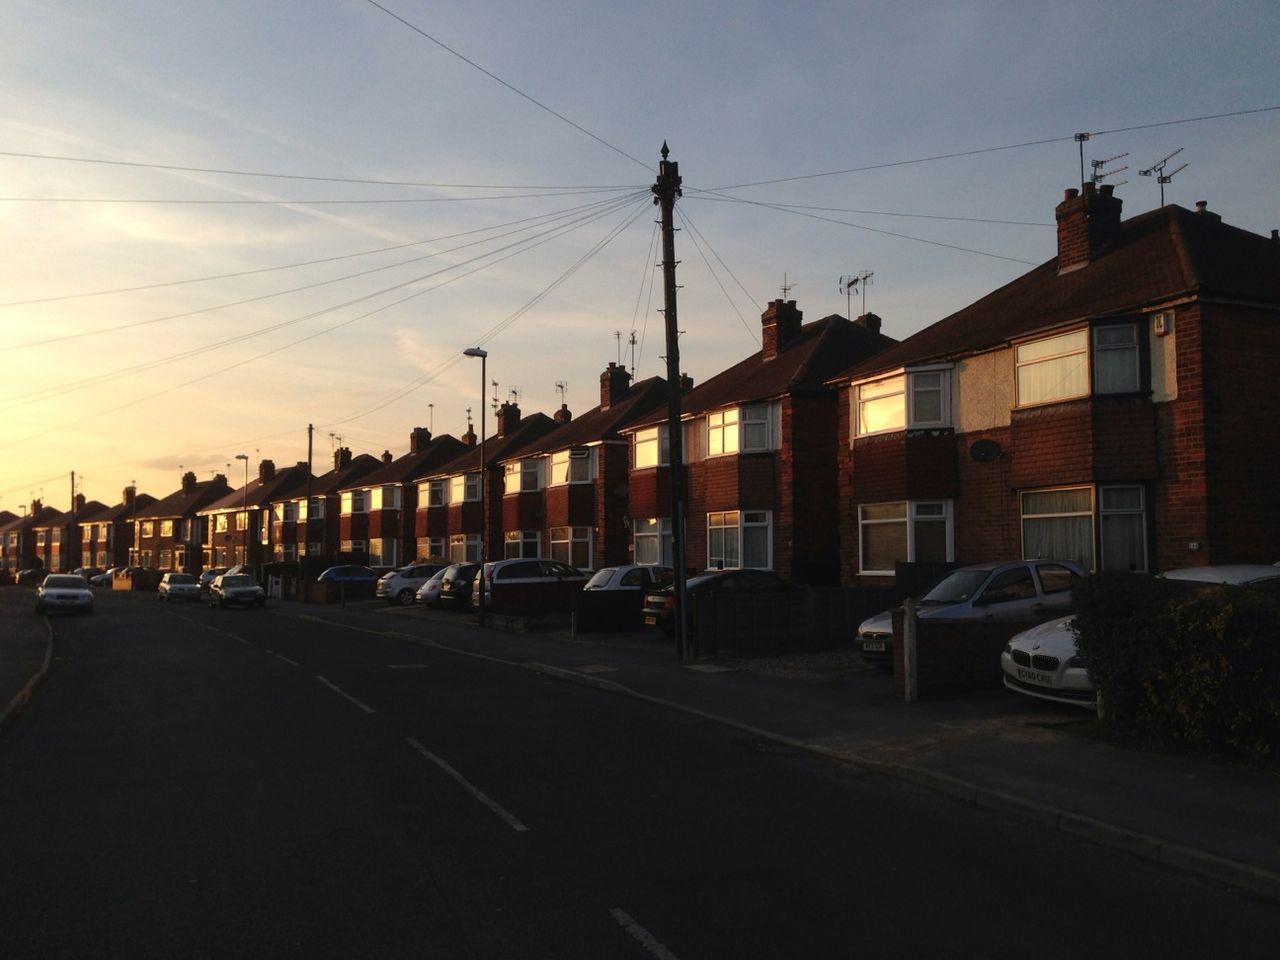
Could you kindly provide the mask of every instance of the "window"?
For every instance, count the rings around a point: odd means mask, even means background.
[[[504,466],[504,493],[508,495],[520,492],[533,492],[542,489],[541,476],[542,458],[521,460],[517,463],[509,463]]]
[[[504,558],[536,558],[540,556],[540,531],[507,531],[504,537]]]
[[[860,385],[856,389],[856,412],[857,436],[903,429],[905,426],[905,374],[895,376]]]
[[[385,485],[380,487],[376,487],[369,490],[369,510],[388,510],[399,509],[401,505],[401,491],[399,485]]]
[[[908,374],[910,407],[908,421],[912,428],[945,427],[950,425],[949,370],[929,370],[927,371],[914,371]]]
[[[586,483],[591,481],[593,453],[590,449],[580,448],[563,450],[552,454],[550,461],[550,470],[549,485],[555,486],[573,483]]]
[[[398,566],[398,538],[375,538],[368,541],[368,563],[372,566]]]
[[[738,408],[732,408],[709,414],[707,418],[707,456],[714,456],[735,453],[739,451],[738,420]]]
[[[244,532],[249,530],[250,524],[250,516],[248,512],[240,512],[235,516],[237,517],[236,528],[240,531]]]
[[[431,480],[425,486],[427,487],[425,499],[425,502],[428,507],[439,507],[447,505],[447,497],[448,491],[446,481],[442,480]]]
[[[1138,329],[1134,323],[1096,326],[1093,331],[1094,357],[1094,392],[1100,394],[1137,392],[1141,387]]]
[[[1075,561],[1087,570],[1093,570],[1093,490],[1089,486],[1051,490],[1023,492],[1020,497],[1023,547],[1023,559],[1054,559]]]
[[[366,490],[352,490],[341,492],[341,514],[345,516],[360,513],[366,512]]]
[[[449,536],[449,553],[448,558],[451,563],[475,563],[480,561],[480,536],[476,534],[458,534]]]
[[[228,529],[228,514],[217,514],[215,520],[216,532],[226,532]],[[144,535],[146,535],[145,530],[146,525],[144,525]]]
[[[295,544],[281,544],[277,546],[276,554],[277,559],[282,562],[292,562],[298,559],[298,546]]]
[[[591,527],[558,527],[551,529],[551,558],[580,569],[591,569]]]
[[[46,542],[46,533],[43,529],[36,531],[36,542],[37,546],[45,546]]]
[[[53,528],[50,532],[52,544],[60,544],[61,540],[61,528]]]
[[[671,566],[672,562],[672,543],[671,520],[665,517],[661,518],[638,519],[633,521],[633,556],[635,564]]]
[[[427,538],[421,537],[416,540],[417,559],[424,560],[440,560],[446,558],[446,542],[444,537]]]
[[[1140,486],[1116,487],[1101,487],[1099,492],[1100,508],[1101,568],[1107,570],[1147,572],[1148,568],[1144,488]]]
[[[160,522],[160,536],[166,538],[172,538],[173,536],[174,529],[172,520],[164,520]]]
[[[727,511],[708,514],[708,569],[725,569],[745,567],[768,569],[772,568],[771,545],[771,513],[767,511]]]
[[[1020,406],[1057,401],[1087,395],[1089,382],[1087,349],[1088,341],[1087,331],[1083,329],[1019,345],[1016,349],[1016,367],[1017,401]]]
[[[859,505],[860,571],[865,574],[894,575],[896,562],[941,563],[953,560],[953,533],[950,501],[913,501]]]
[[[163,549],[159,551],[159,569],[164,570],[170,570],[174,569],[173,564],[173,551],[170,549]]]
[[[670,464],[667,425],[662,425],[644,430],[637,431],[634,437],[634,469],[640,469]]]
[[[270,520],[271,515],[269,509],[263,508],[259,513],[259,536],[261,544],[268,544],[270,540],[271,527]]]
[[[762,451],[773,449],[770,426],[770,404],[755,404],[740,407],[740,447],[743,452]]]
[[[283,522],[296,522],[298,518],[301,504],[296,501],[288,501],[278,506],[279,514],[279,519]]]
[[[145,521],[141,523],[140,537],[149,538],[154,535],[154,522],[150,521]]]
[[[455,476],[450,478],[449,503],[458,503],[476,501],[480,501],[480,476],[478,472]]]

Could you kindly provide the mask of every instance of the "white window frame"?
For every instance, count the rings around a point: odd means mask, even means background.
[[[764,565],[752,564],[751,569],[773,569],[772,511],[739,509],[735,510],[710,512],[706,515],[707,531],[707,570],[732,569],[744,569],[747,556],[746,531],[763,529],[765,533],[766,556]],[[726,549],[731,542],[734,550]],[[736,558],[729,554],[736,552]],[[720,540],[718,549],[715,543]]]
[[[586,570],[593,569],[592,558],[592,528],[588,526],[551,527],[550,534],[550,557],[575,568]],[[582,562],[575,562],[575,558],[580,558]]]
[[[1099,485],[1095,502],[1097,506],[1097,535],[1099,559],[1098,569],[1108,570],[1106,540],[1104,532],[1105,521],[1109,517],[1131,517],[1136,516],[1141,518],[1141,545],[1142,565],[1133,572],[1149,572],[1150,564],[1150,554],[1148,528],[1149,521],[1146,489],[1144,484],[1113,484]],[[1139,495],[1139,503],[1138,507],[1110,507],[1106,505],[1107,493],[1116,490],[1136,490]]]
[[[514,559],[521,558],[528,559],[539,558],[541,554],[541,532],[532,530],[518,530],[514,531],[505,531],[504,536],[503,547],[505,559]],[[518,552],[512,553],[513,548]]]
[[[1091,340],[1088,328],[1081,327],[1015,345],[1015,389],[1017,406],[1021,408],[1061,402],[1089,396],[1091,387],[1091,367],[1090,348]],[[1084,365],[1083,386],[1081,390],[1056,393],[1041,393],[1031,397],[1024,397],[1023,372],[1053,364],[1061,365],[1074,379],[1077,375],[1076,366],[1081,360],[1075,358],[1081,358]]]
[[[775,449],[776,445],[774,441],[773,405],[768,403],[742,405],[738,415],[739,446],[740,452],[763,452]],[[752,433],[760,432],[760,439],[753,438]]]
[[[901,431],[905,429],[907,424],[906,397],[907,374],[903,371],[854,385],[852,401],[852,415],[855,428],[854,435],[860,437]],[[889,410],[891,415],[873,428],[869,426],[867,413],[873,406],[877,410]]]
[[[150,538],[154,536],[154,521],[143,521],[140,525],[140,529],[139,534],[140,538]]]
[[[1140,337],[1141,329],[1136,321],[1115,323],[1099,323],[1092,328],[1091,335],[1092,351],[1090,359],[1091,365],[1091,380],[1095,395],[1129,394],[1140,391],[1142,383],[1142,370]],[[1132,357],[1127,371],[1131,376],[1131,383],[1127,383],[1120,389],[1102,389],[1098,384],[1099,354],[1116,355],[1127,352]],[[1100,343],[1104,335],[1118,330],[1128,330],[1132,338],[1126,342]]]
[[[447,506],[449,501],[449,484],[446,480],[436,479],[427,482],[421,486],[426,488],[425,492],[420,489],[421,501],[428,507],[440,507]],[[421,496],[425,493],[425,497]]]
[[[867,564],[866,547],[867,527],[897,525],[905,526],[907,555],[902,562],[918,562],[918,524],[944,522],[946,526],[945,562],[954,562],[954,514],[953,503],[950,499],[936,500],[892,501],[857,504],[859,572],[863,575],[874,576],[892,576],[896,573],[895,569],[870,568]],[[867,508],[894,507],[902,507],[900,515],[869,519],[865,515]]]
[[[951,369],[948,365],[913,369],[907,371],[907,423],[909,429],[938,429],[952,426],[951,411]],[[939,418],[929,419],[921,415],[919,395],[933,392],[937,392],[939,396]],[[926,386],[933,377],[937,377],[937,384]]]
[[[449,493],[448,500],[450,504],[465,502],[478,502],[480,498],[480,475],[477,471],[456,475],[449,478]]]
[[[669,431],[666,424],[657,426],[637,431],[633,436],[633,469],[644,469],[670,465]]]
[[[550,457],[550,464],[548,486],[590,483],[594,477],[594,462],[595,452],[593,448],[568,448],[553,453]]]
[[[454,534],[449,537],[449,545],[448,560],[452,563],[478,563],[480,559],[481,538],[479,534]]]
[[[170,519],[160,521],[160,536],[166,538],[173,538],[173,521]]]
[[[661,517],[659,518],[641,518],[632,520],[632,550],[633,562],[639,565],[652,565],[671,566],[673,554],[671,517]]]
[[[737,454],[739,450],[739,408],[732,407],[710,413],[706,417],[706,456],[710,457]]]
[[[1034,560],[1072,560],[1091,572],[1096,569],[1097,511],[1097,489],[1091,485],[1071,485],[1055,487],[1037,488],[1019,491],[1019,527],[1023,559]],[[1027,555],[1031,552],[1027,546],[1027,522],[1079,519],[1083,517],[1088,517],[1090,534],[1088,542],[1089,556],[1079,558],[1055,556],[1044,557]],[[1089,495],[1088,510],[1051,511],[1027,513],[1026,498],[1040,494],[1061,493],[1085,490]]]

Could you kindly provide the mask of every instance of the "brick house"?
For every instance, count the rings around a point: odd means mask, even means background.
[[[18,534],[16,530],[21,518],[9,511],[0,511],[0,569],[12,571],[18,569],[16,565],[16,553],[18,542]],[[13,531],[11,544],[11,527]],[[11,554],[11,545],[13,550]]]
[[[132,485],[123,489],[121,502],[113,507],[94,503],[88,504],[76,515],[80,533],[82,565],[107,569],[128,564],[132,545],[134,512],[157,502],[155,498],[147,494],[138,494]]]
[[[339,554],[355,557],[367,556],[369,565],[398,567],[413,560],[418,554],[415,530],[419,477],[455,459],[467,449],[465,443],[448,434],[433,438],[428,428],[418,427],[411,432],[409,453],[394,460],[389,452],[384,452],[381,466],[358,481],[344,483],[339,490]]]
[[[260,461],[257,477],[238,490],[230,491],[197,511],[198,522],[205,535],[202,557],[206,567],[227,567],[239,564],[263,564],[274,559],[272,512],[272,501],[288,499],[305,491],[309,471],[306,462],[300,462],[285,470],[277,471],[273,460],[265,459]]]
[[[71,514],[41,505],[36,500],[33,505],[29,529],[34,548],[35,564],[50,572],[68,572],[80,565],[79,544]]]
[[[630,562],[631,544],[628,515],[629,441],[620,431],[667,408],[666,379],[653,377],[632,385],[627,369],[611,362],[600,378],[600,404],[575,420],[565,406],[552,417],[559,426],[503,458],[502,533],[502,556],[547,556],[584,570]]]
[[[1174,204],[1121,221],[1121,202],[1108,186],[1083,185],[1057,205],[1058,256],[847,372],[839,412],[843,577],[870,582],[893,575],[896,561],[969,563],[1009,557],[1074,559],[1088,568],[1152,571],[1209,563],[1274,561],[1280,557],[1280,501],[1273,492],[1280,461],[1280,402],[1269,381],[1280,362],[1280,243],[1230,226],[1200,203],[1195,213]]]
[[[682,408],[687,500],[686,561],[689,570],[747,567],[767,568],[799,583],[836,583],[839,567],[836,449],[837,391],[828,382],[836,373],[896,343],[879,332],[879,319],[871,315],[856,322],[834,315],[805,325],[794,301],[772,301],[762,315],[762,349],[683,395]],[[665,417],[655,414],[645,422],[629,428],[632,460],[629,493],[633,556],[640,563],[671,562],[671,514]]]
[[[353,457],[350,448],[342,447],[334,451],[334,468],[311,482],[309,501],[305,484],[299,489],[279,492],[271,501],[272,527],[271,541],[276,561],[295,561],[308,556],[330,558],[338,556],[340,544],[339,514],[341,501],[340,490],[354,485],[362,478],[383,467],[379,459],[367,454]]]
[[[44,506],[40,498],[32,501],[30,513],[10,521],[3,529],[7,568],[13,571],[35,567],[41,567],[52,572],[60,569],[52,565],[51,560],[61,552],[53,549],[60,546],[67,524],[64,514],[55,508]]]
[[[539,508],[527,505],[528,514],[517,508],[508,519],[504,504],[503,459],[511,452],[525,447],[556,428],[556,421],[540,412],[524,417],[515,403],[503,403],[497,412],[495,435],[478,444],[473,428],[464,436],[463,452],[432,471],[417,473],[415,533],[420,557],[437,557],[453,562],[479,562],[483,545],[486,559],[493,560],[503,555],[504,529],[518,531],[540,529],[543,517],[534,515]],[[484,490],[484,517],[482,522],[482,485]]]
[[[218,474],[208,481],[198,481],[194,472],[188,471],[183,475],[181,488],[168,496],[134,511],[132,521],[134,546],[130,551],[130,564],[153,569],[199,573],[203,566],[209,566],[209,533],[199,513],[208,505],[226,496],[231,490],[224,475]]]

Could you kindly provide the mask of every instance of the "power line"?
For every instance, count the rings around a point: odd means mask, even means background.
[[[1045,221],[1025,221],[936,215],[811,205],[779,203],[775,206],[791,210],[812,210],[824,212],[831,212],[943,221],[952,222],[1023,226],[1051,227],[1056,225]],[[705,199],[715,202],[733,203],[744,202],[742,198],[718,195],[694,189],[686,191],[686,194],[698,194],[700,199]]]
[[[514,93],[609,149],[639,165],[647,171],[652,172],[652,166],[629,154],[588,130],[577,123],[499,77],[409,21],[388,9],[376,0],[365,0],[370,4],[408,28]]]
[[[270,206],[382,205],[393,204],[456,203],[519,199],[536,199],[610,192],[617,188],[606,187],[562,190],[552,192],[477,196],[361,199],[332,199],[168,198],[55,197],[0,197],[0,202],[9,203],[115,204],[191,205],[231,206],[235,205]]]
[[[760,338],[752,328],[740,311],[722,282],[703,249],[704,244],[711,249],[717,260],[730,274],[749,299],[753,299],[724,263],[723,259],[718,255],[683,211],[678,211],[681,222],[689,228],[689,235],[708,270],[724,295],[726,300],[741,322],[754,342],[759,343]]]
[[[119,160],[11,151],[0,151],[0,156],[7,157],[181,172],[356,185],[373,185],[448,189],[555,190],[577,189],[586,190],[631,189],[633,185],[531,185],[430,182],[280,173]]]

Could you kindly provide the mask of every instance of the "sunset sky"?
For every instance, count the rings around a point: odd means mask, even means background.
[[[637,378],[664,374],[660,281],[650,189],[664,139],[681,167],[686,192],[677,206],[682,366],[698,383],[759,348],[759,314],[787,282],[807,321],[847,310],[839,278],[874,270],[866,302],[892,337],[909,336],[1054,255],[1053,207],[1081,177],[1076,132],[1091,132],[1083,160],[1109,160],[1126,218],[1160,205],[1160,186],[1142,171],[1171,154],[1166,200],[1191,208],[1202,199],[1228,222],[1262,235],[1280,226],[1280,6],[1272,0],[1073,3],[957,2],[734,3],[430,2],[423,0],[9,0],[0,10],[0,509],[18,513],[34,497],[66,510],[74,470],[88,499],[116,504],[129,481],[158,498],[177,488],[182,469],[244,481],[237,453],[286,465],[306,457],[306,424],[316,425],[316,473],[326,471],[336,438],[357,452],[404,454],[413,426],[460,434],[480,411],[480,369],[460,351],[483,345],[499,398],[550,413],[564,400],[578,414],[598,404],[600,371],[634,351]]]

